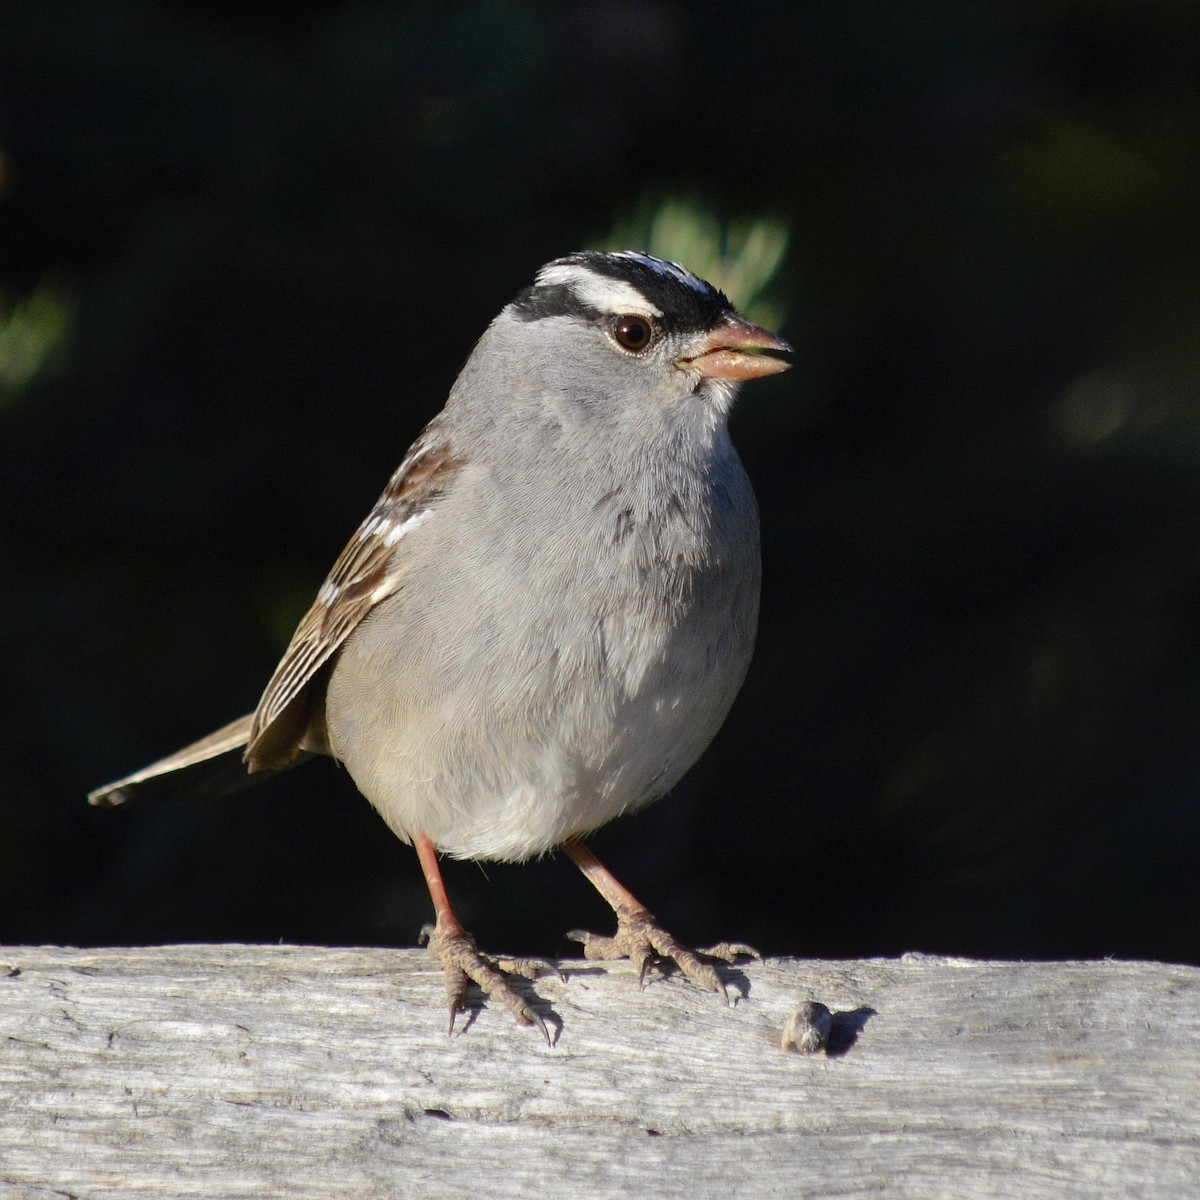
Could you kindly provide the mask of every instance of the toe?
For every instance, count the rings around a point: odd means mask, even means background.
[[[565,936],[570,940],[580,943],[583,948],[585,959],[596,961],[613,961],[628,957],[627,951],[619,945],[617,938],[579,930],[571,930]]]
[[[556,965],[548,960],[541,960],[523,957],[511,957],[503,956],[495,958],[496,964],[505,973],[518,975],[530,981],[535,980],[544,972],[557,974],[561,979],[561,974]]]
[[[732,963],[743,957],[761,960],[762,956],[755,948],[745,943],[737,942],[722,942],[710,947],[701,949],[697,952],[703,956],[720,959],[725,962]]]
[[[468,1007],[467,994],[471,983],[476,984],[488,997],[505,1005],[520,1024],[539,1026],[549,1045],[553,1044],[552,1036],[544,1020],[520,994],[497,964],[479,952],[472,937],[463,931],[449,931],[435,926],[432,930],[423,930],[430,951],[443,967],[450,1015],[449,1031],[452,1035],[457,1017]],[[518,960],[519,965],[535,966],[531,960]]]

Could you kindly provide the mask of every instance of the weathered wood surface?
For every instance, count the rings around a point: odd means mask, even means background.
[[[1200,970],[1146,963],[992,963],[920,957],[846,962],[779,960],[748,964],[730,977],[747,994],[731,1007],[676,978],[651,981],[642,992],[628,964],[564,963],[565,979],[541,978],[535,991],[552,1009],[559,1038],[554,1048],[493,1004],[453,1038],[446,1037],[441,976],[422,952],[237,946],[189,946],[124,950],[0,949],[0,1196],[132,1200],[140,1197],[307,1198],[575,1196],[992,1197],[1180,1197],[1200,1195]],[[817,999],[835,1011],[832,1045],[812,1055],[780,1052],[779,1033],[798,1000]]]

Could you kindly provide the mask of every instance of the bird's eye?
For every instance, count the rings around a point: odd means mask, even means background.
[[[639,352],[646,349],[652,341],[654,334],[654,327],[648,319],[637,315],[626,315],[615,318],[612,327],[613,335],[619,345],[630,351]]]

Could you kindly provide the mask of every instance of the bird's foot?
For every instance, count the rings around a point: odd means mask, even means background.
[[[520,1024],[538,1026],[549,1045],[553,1046],[553,1039],[546,1022],[514,987],[508,976],[514,974],[530,980],[537,978],[541,964],[532,959],[522,958],[491,959],[479,952],[472,936],[460,927],[455,928],[439,923],[423,927],[419,940],[442,965],[445,981],[450,1014],[449,1032],[452,1036],[457,1016],[468,1008],[465,997],[472,981],[490,998],[505,1004]]]
[[[713,946],[701,949],[696,952],[703,957],[714,958],[732,964],[740,958],[748,958],[760,960],[763,956],[753,947],[743,942],[722,942]]]
[[[611,961],[628,958],[637,966],[639,973],[639,987],[644,987],[650,965],[670,960],[689,979],[705,989],[722,994],[728,1004],[726,986],[717,969],[707,958],[718,958],[730,963],[746,953],[757,958],[757,952],[740,943],[723,943],[701,953],[684,946],[658,924],[652,916],[644,910],[617,911],[618,923],[616,935],[608,936],[577,930],[568,933],[567,937],[583,945],[585,959]]]

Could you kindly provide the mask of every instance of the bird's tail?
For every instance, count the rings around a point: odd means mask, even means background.
[[[111,807],[142,799],[185,799],[197,797],[213,797],[234,792],[273,775],[275,771],[267,770],[250,773],[243,760],[252,718],[249,714],[210,734],[196,742],[138,771],[89,793],[89,803],[96,806]]]

